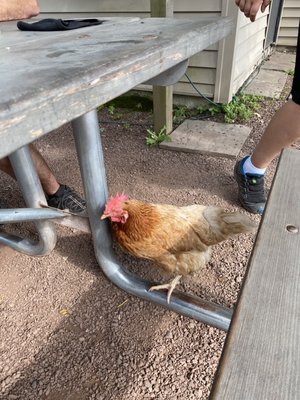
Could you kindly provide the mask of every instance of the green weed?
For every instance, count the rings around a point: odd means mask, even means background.
[[[160,129],[157,133],[149,129],[147,131],[148,135],[146,138],[146,144],[151,147],[159,145],[162,142],[167,141],[165,142],[169,142],[172,140],[171,139],[170,135],[166,133],[166,128],[164,125],[164,127]]]
[[[224,114],[224,119],[226,123],[233,123],[237,120],[242,121],[247,121],[252,118],[253,114],[259,109],[259,102],[261,102],[263,98],[262,96],[251,95],[243,94],[238,95],[240,96],[235,96],[231,102],[222,106],[222,111]]]
[[[114,104],[110,104],[109,106],[108,104],[108,112],[110,115],[114,115],[116,108]]]
[[[213,116],[221,112],[222,112],[222,108],[221,104],[219,107],[216,103],[216,105],[210,106],[211,107],[200,105],[202,106],[197,107],[197,111],[201,114],[207,114]]]
[[[209,107],[208,110],[209,114],[212,116],[213,116],[219,113],[220,112],[220,108],[216,106],[211,106],[213,107]]]
[[[191,116],[191,112],[190,111],[186,106],[184,106],[180,107],[174,108],[173,113],[173,121],[175,124],[179,124],[180,123]]]
[[[108,109],[108,113],[112,116],[114,120],[118,120],[122,118],[123,116],[124,115],[120,112],[117,112],[116,106],[112,103],[113,104],[109,104],[107,108]]]
[[[262,96],[243,94],[242,93],[233,98],[231,102],[227,104],[213,105],[209,107],[201,106],[198,107],[197,110],[200,114],[206,113],[212,116],[214,116],[220,113],[224,114],[224,121],[227,123],[233,123],[238,120],[241,121],[246,121],[250,119],[253,115],[259,108],[259,103],[263,100]]]
[[[129,129],[131,125],[129,124],[131,123],[125,122],[123,124],[124,129]]]

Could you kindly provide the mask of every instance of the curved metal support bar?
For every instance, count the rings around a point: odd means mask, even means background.
[[[151,85],[168,86],[177,83],[180,79],[185,73],[187,69],[188,65],[188,60],[184,60],[173,67],[160,74],[153,78],[145,82],[142,84]]]
[[[28,207],[36,208],[40,208],[40,204],[46,204],[46,199],[33,163],[30,154],[28,146],[24,146],[9,156],[15,174],[23,194],[24,199]],[[35,221],[35,225],[39,235],[39,241],[34,241],[22,238],[2,232],[0,234],[0,243],[8,246],[20,252],[33,256],[40,256],[45,255],[52,251],[56,243],[56,232],[53,223],[46,221]]]
[[[0,209],[0,224],[5,224],[25,222],[33,222],[41,220],[54,219],[60,219],[68,216],[63,211],[51,209],[21,208],[15,209]]]
[[[166,299],[166,294],[159,291],[149,292],[151,284],[135,276],[123,269],[116,259],[112,247],[112,242],[111,233],[107,221],[100,221],[100,216],[106,202],[108,193],[107,188],[104,162],[100,138],[97,114],[97,111],[91,111],[72,122],[73,130],[81,171],[87,204],[96,257],[102,270],[109,280],[120,288],[129,293],[153,302],[178,313],[187,316],[225,331],[228,330],[232,314],[232,310],[200,299],[200,298],[176,291],[173,292],[169,305]]]
[[[103,271],[109,280],[122,289],[131,294],[160,305],[179,314],[187,316],[204,323],[222,330],[227,331],[231,322],[232,310],[216,304],[204,300],[196,296],[184,293],[174,289],[171,298],[170,303],[167,303],[166,297],[166,293],[159,291],[149,292],[149,288],[155,284],[143,280],[130,273],[122,268],[119,263],[113,255],[113,250],[111,247],[103,248],[98,245],[95,250],[96,256]],[[107,233],[103,229],[99,228],[99,233],[102,243]]]

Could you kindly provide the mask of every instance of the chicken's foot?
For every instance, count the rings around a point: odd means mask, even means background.
[[[149,291],[159,290],[166,289],[168,290],[167,297],[167,303],[171,302],[170,301],[170,298],[173,291],[179,282],[182,276],[183,275],[177,275],[172,281],[168,283],[154,286],[150,287]]]

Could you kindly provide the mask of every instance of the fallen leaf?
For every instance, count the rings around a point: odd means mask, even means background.
[[[59,309],[59,314],[63,316],[65,316],[69,315],[69,311],[66,309],[61,309],[60,311]]]

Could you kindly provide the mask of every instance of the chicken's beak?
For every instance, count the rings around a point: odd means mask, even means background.
[[[109,217],[109,215],[103,214],[102,215],[100,218],[100,220],[103,220]]]

